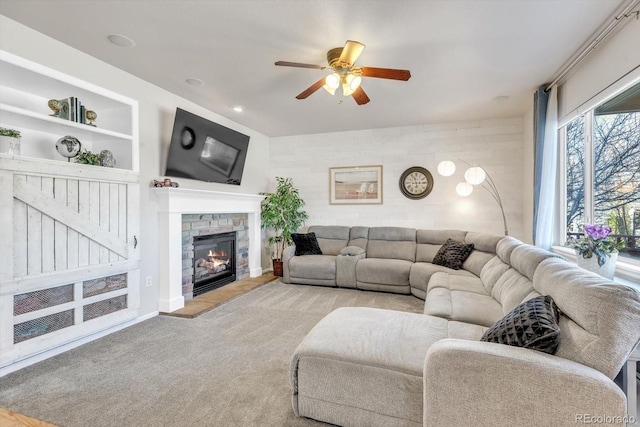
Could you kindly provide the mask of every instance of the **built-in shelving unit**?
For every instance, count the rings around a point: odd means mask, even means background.
[[[137,318],[139,305],[139,246],[138,105],[136,101],[0,50],[0,126],[18,130],[22,134],[20,155],[0,153],[0,220],[3,232],[0,241],[0,376],[33,357],[40,358],[74,342],[85,341]],[[98,153],[102,150],[111,150],[117,162],[115,168],[70,163],[55,150],[55,142],[65,134],[76,137],[85,149]],[[74,96],[98,115],[94,126],[53,116],[48,106],[48,99],[65,99]]]
[[[0,51],[0,126],[15,129],[21,131],[21,156],[40,158],[56,161],[66,162],[67,160],[55,151],[55,143],[61,136],[70,135],[78,138],[84,148],[96,153],[106,149],[111,150],[116,159],[116,168],[138,171],[138,155],[137,130],[138,102],[110,91],[21,58],[6,52]],[[65,99],[74,96],[97,114],[96,127],[52,116],[47,102],[51,99]]]

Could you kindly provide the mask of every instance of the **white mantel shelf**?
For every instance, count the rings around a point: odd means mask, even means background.
[[[171,312],[184,307],[184,298],[182,294],[182,214],[234,213],[247,214],[249,231],[249,271],[250,277],[256,277],[262,275],[261,260],[261,221],[260,217],[261,203],[265,196],[249,194],[167,187],[151,189],[158,199],[159,249],[159,311],[164,312]]]

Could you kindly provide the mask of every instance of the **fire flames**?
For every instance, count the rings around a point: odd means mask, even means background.
[[[202,260],[200,264],[201,267],[204,267],[211,272],[215,273],[227,270],[230,264],[230,260],[227,255],[226,251],[222,250],[220,252],[209,250],[207,257],[208,257],[208,261]]]

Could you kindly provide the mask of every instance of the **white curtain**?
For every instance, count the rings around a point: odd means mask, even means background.
[[[536,166],[534,211],[534,244],[548,250],[554,242],[555,221],[557,213],[556,205],[558,186],[557,166],[558,162],[558,150],[557,131],[558,120],[557,87],[553,86],[548,93],[548,99],[545,117],[540,117],[544,122],[544,134],[535,140],[536,160]]]

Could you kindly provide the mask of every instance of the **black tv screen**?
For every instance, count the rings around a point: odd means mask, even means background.
[[[247,153],[250,137],[181,109],[177,107],[165,173],[166,176],[188,178],[202,181],[240,185]]]

